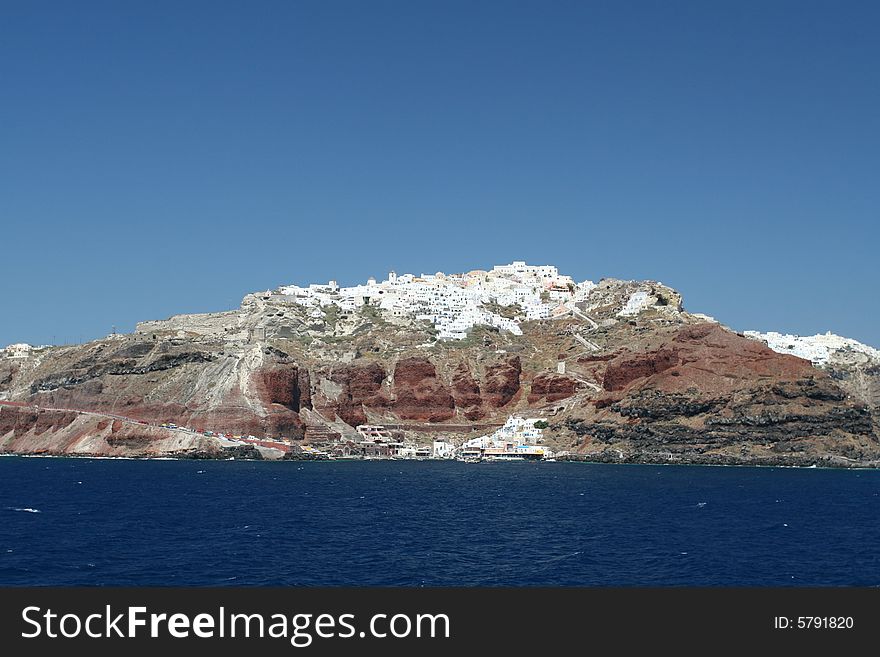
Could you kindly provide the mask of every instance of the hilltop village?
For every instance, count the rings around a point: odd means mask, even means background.
[[[569,276],[559,274],[556,266],[530,266],[520,260],[511,264],[496,266],[491,271],[477,270],[462,274],[406,274],[398,276],[393,270],[381,283],[371,276],[365,284],[341,288],[336,281],[305,286],[287,285],[267,294],[277,301],[287,301],[313,309],[316,317],[323,316],[322,307],[336,306],[344,313],[350,313],[366,305],[376,307],[394,317],[406,317],[429,322],[436,328],[438,339],[465,339],[469,329],[479,325],[493,326],[521,336],[519,321],[548,319],[571,312],[565,303],[584,301],[596,285],[591,281],[577,283]],[[490,308],[512,308],[515,316],[505,316]]]

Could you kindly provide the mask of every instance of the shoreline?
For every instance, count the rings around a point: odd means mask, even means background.
[[[354,458],[332,459],[263,459],[241,458],[203,458],[164,456],[113,456],[58,454],[26,454],[2,452],[0,457],[92,460],[164,461],[215,461],[219,462],[234,461],[255,463],[297,463],[308,462],[323,463],[392,462],[465,463],[456,459],[409,458],[381,459],[360,459]],[[624,461],[578,459],[560,459],[546,463],[566,463],[590,465],[627,466],[709,467],[726,468],[774,468],[816,470],[855,471],[880,471],[880,465],[864,464],[849,465],[819,464],[804,465],[796,464],[682,462],[637,461]],[[538,461],[508,461],[505,463],[517,465],[524,463],[542,463]],[[487,462],[488,465],[495,466],[502,462]],[[466,463],[470,465],[479,465],[482,463]]]

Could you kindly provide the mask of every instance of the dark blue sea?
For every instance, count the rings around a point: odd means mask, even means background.
[[[654,585],[795,586],[880,585],[880,471],[575,464],[571,463],[341,462],[147,461],[0,457],[0,585],[394,585],[415,586]]]

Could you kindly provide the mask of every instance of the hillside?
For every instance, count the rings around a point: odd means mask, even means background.
[[[388,426],[415,443],[429,443],[439,435],[455,441],[490,431],[515,413],[546,418],[548,444],[574,458],[607,461],[867,466],[880,463],[877,384],[880,361],[868,354],[845,352],[817,363],[769,348],[758,334],[745,336],[683,309],[681,295],[660,283],[607,280],[574,284],[542,273],[531,296],[520,273],[478,273],[468,278],[369,284],[365,293],[322,287],[311,295],[292,285],[246,297],[238,310],[142,322],[132,334],[114,335],[82,345],[9,350],[0,361],[0,452],[210,458],[279,456],[270,444],[233,447],[206,432],[290,440],[289,458],[303,453],[300,446],[323,445],[355,436],[354,426],[367,423]],[[430,299],[414,310],[406,304],[423,290],[463,289],[474,279],[487,288],[441,300],[455,311],[441,317]]]

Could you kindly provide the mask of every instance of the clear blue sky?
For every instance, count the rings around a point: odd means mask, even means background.
[[[137,320],[236,307],[247,291],[332,278],[349,284],[387,271],[454,272],[515,260],[554,264],[577,278],[657,278],[683,292],[687,309],[711,314],[734,328],[810,333],[830,330],[880,346],[878,298],[880,225],[880,2],[512,2],[449,1],[53,2],[2,0],[0,4],[0,343],[76,341],[133,329]]]

